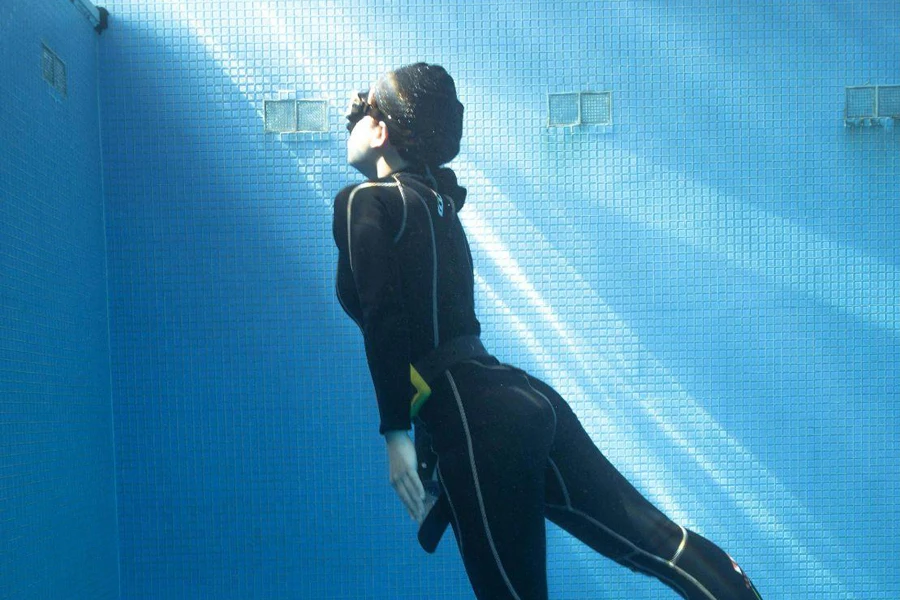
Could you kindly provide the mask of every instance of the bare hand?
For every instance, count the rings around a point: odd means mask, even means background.
[[[414,444],[406,431],[386,431],[385,438],[387,444],[390,467],[390,482],[407,509],[412,519],[420,522],[424,519],[425,513],[424,501],[425,493],[422,483],[417,471],[417,457]]]

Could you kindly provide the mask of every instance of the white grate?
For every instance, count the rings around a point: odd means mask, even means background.
[[[846,88],[845,126],[862,127],[870,127],[874,126],[891,128],[894,120],[900,119],[900,85],[890,85],[888,86],[855,86]]]
[[[283,100],[264,100],[264,124],[266,132],[281,133],[302,133],[323,132],[327,131],[327,101],[311,100],[281,99]]]
[[[265,131],[269,132],[284,133],[296,131],[297,126],[295,100],[264,100],[264,117]]]
[[[611,92],[605,92],[601,93],[587,92],[581,94],[581,122],[585,124],[604,125],[612,125],[612,119]]]
[[[302,132],[324,132],[328,130],[327,121],[327,102],[315,100],[301,100],[297,102],[297,131]]]
[[[549,127],[578,125],[579,121],[579,105],[577,93],[566,93],[564,94],[548,94]]]
[[[876,117],[875,92],[875,87],[848,87],[846,90],[846,119],[867,118]]]
[[[893,85],[891,86],[878,86],[877,91],[877,113],[879,117],[888,117],[896,119],[900,119],[900,85]]]
[[[568,93],[548,94],[548,127],[560,127],[582,125],[612,125],[612,101],[611,92],[578,92],[576,93]]]

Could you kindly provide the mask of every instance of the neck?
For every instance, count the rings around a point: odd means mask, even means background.
[[[377,177],[381,178],[391,174],[393,172],[408,167],[409,163],[399,156],[395,156],[390,157],[384,156],[379,157],[376,166]]]

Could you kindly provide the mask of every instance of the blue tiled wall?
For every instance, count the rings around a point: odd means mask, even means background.
[[[346,166],[341,114],[349,95],[392,68],[421,59],[446,65],[466,107],[466,138],[453,166],[471,193],[463,214],[477,265],[477,306],[488,346],[503,360],[516,363],[552,383],[568,398],[600,448],[644,493],[678,521],[716,540],[745,567],[766,598],[892,600],[900,595],[896,568],[900,482],[898,410],[900,130],[843,127],[844,88],[864,84],[900,84],[900,7],[892,0],[857,3],[781,2],[464,2],[147,2],[109,1],[110,28],[99,40],[99,78],[108,253],[109,323],[122,598],[471,598],[471,593],[450,535],[432,557],[417,549],[413,527],[387,482],[387,466],[360,335],[335,300],[330,198],[357,175]],[[64,252],[28,208],[86,218],[83,197],[94,198],[91,226],[101,224],[97,144],[96,107],[81,134],[59,134],[53,103],[38,75],[16,118],[3,112],[3,155],[29,161],[0,183],[5,196],[3,265],[24,283],[3,287],[47,303],[66,327],[104,324],[103,301],[76,286],[103,284],[103,232],[79,224],[77,240],[90,250]],[[99,453],[87,466],[33,412],[72,404],[68,388],[48,391],[1,423],[20,436],[2,456],[13,478],[54,477],[44,464],[47,454],[102,472],[84,493],[100,494],[112,484],[110,438],[98,424],[82,445]],[[548,564],[552,598],[670,598],[669,589],[596,556],[550,526]],[[21,340],[22,308],[3,297],[5,339],[15,360],[1,383],[20,404],[22,380],[62,349],[73,353],[60,382],[90,373],[99,420],[109,419],[105,337],[92,337],[90,353],[54,333],[35,353]],[[329,134],[283,138],[263,132],[262,103],[282,90],[330,102]],[[547,92],[612,91],[615,125],[606,129],[547,130]],[[17,527],[46,540],[18,562],[10,581],[27,591],[26,575],[62,552],[45,538],[54,525],[36,525],[46,489],[4,483]],[[60,137],[53,149],[23,154],[5,121],[24,119],[35,98],[49,102],[36,128]],[[71,18],[87,49],[98,42],[67,2],[58,1],[48,22]],[[103,569],[116,559],[116,540],[86,536],[68,521],[66,535],[95,541]],[[50,188],[82,181],[77,210],[53,194],[29,197],[30,189]],[[37,241],[76,263],[35,268]],[[25,94],[16,70],[2,80],[4,100]],[[112,503],[96,513],[110,530],[116,514]],[[87,408],[78,408],[79,432],[88,432]],[[77,140],[95,154],[64,151]],[[42,580],[54,586],[56,572],[45,565]],[[61,160],[74,154],[85,164],[74,168]],[[60,443],[35,451],[34,438]]]
[[[119,595],[115,477],[109,355],[106,261],[98,91],[98,35],[70,2],[13,0],[0,3],[0,355],[0,599],[61,598],[118,599]],[[65,96],[50,86],[41,75],[44,44],[66,65],[67,81]]]

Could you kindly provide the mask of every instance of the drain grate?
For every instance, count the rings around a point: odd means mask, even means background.
[[[52,87],[64,97],[67,95],[67,85],[66,66],[56,53],[51,50],[47,45],[42,43],[42,73],[44,80],[48,82]]]

